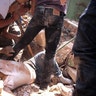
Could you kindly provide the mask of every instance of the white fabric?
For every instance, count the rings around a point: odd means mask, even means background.
[[[16,0],[1,0],[0,3],[0,14],[3,16],[4,20],[8,12],[9,8],[9,6]]]
[[[4,87],[10,88],[12,90],[22,85],[27,84],[33,83],[36,78],[36,74],[35,71],[30,65],[21,63],[22,62],[18,62],[6,60],[1,60],[0,58],[0,72],[4,74],[5,74],[6,77],[4,81]]]

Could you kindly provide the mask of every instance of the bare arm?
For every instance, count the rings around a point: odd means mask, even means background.
[[[10,24],[14,22],[14,18],[12,17],[11,17],[7,19],[3,19],[1,14],[0,17],[0,28],[2,28],[9,25]]]
[[[14,12],[10,12],[10,9],[9,12],[11,13],[11,17],[10,17],[6,19],[3,18],[1,14],[0,15],[0,28],[2,28],[9,25],[20,18],[20,16],[24,15],[29,9],[24,7],[23,5],[18,5],[17,8],[18,6],[17,10],[16,7]]]
[[[0,48],[0,53],[4,54],[8,56],[12,56],[14,54],[11,54],[15,52],[14,51],[12,47],[11,46],[7,46],[3,48]]]

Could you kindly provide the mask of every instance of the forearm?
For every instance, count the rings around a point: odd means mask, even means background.
[[[15,52],[16,53],[17,53],[22,49],[24,49],[27,45],[31,43],[31,42],[37,34],[35,31],[34,34],[30,28],[28,29],[27,27],[27,31],[26,31],[23,36],[19,41],[18,43],[17,41],[17,43],[13,48]]]
[[[9,25],[14,22],[14,18],[12,17],[11,17],[7,19],[0,19],[0,28],[2,28]]]
[[[11,13],[11,16],[6,19],[0,18],[0,28],[1,28],[5,27],[9,25],[20,18],[20,16],[24,15],[28,10],[28,8],[24,8],[22,5],[19,9],[19,10],[14,11],[16,12]]]
[[[2,36],[4,36],[4,37],[9,39],[13,39],[17,41],[20,39],[20,36],[16,35],[12,33],[6,32],[2,32]]]

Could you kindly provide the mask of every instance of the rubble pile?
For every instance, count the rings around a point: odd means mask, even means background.
[[[72,96],[72,91],[74,90],[74,86],[76,81],[76,75],[77,71],[76,70],[77,66],[76,65],[75,66],[73,61],[74,57],[71,50],[73,45],[74,39],[72,41],[68,41],[73,38],[74,38],[75,35],[77,30],[78,24],[67,19],[64,20],[64,25],[61,36],[59,44],[57,50],[56,55],[56,59],[59,65],[60,69],[61,69],[64,76],[69,79],[72,80],[72,84],[68,85],[65,84],[60,82],[58,79],[59,78],[54,77],[53,75],[52,80],[52,81],[48,88],[45,90],[40,90],[39,86],[35,85],[35,83],[33,84],[25,85],[21,86],[18,88],[14,90],[13,91],[14,95],[13,94],[12,96],[41,96],[50,96],[48,95],[53,96]],[[44,50],[45,44],[45,39],[44,30],[42,30],[38,36],[34,39],[30,45],[31,47],[32,54],[30,54],[30,50],[29,52],[27,48],[24,49],[24,50],[20,59],[22,60],[20,61],[24,61],[27,60],[42,50]],[[28,24],[30,18],[27,16],[28,14],[26,16],[22,17],[23,19],[23,25],[22,25],[24,29],[25,30]],[[6,95],[7,96],[11,96],[11,95]],[[4,96],[3,94],[2,96]]]

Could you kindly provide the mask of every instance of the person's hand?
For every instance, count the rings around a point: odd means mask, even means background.
[[[4,54],[8,56],[13,56],[14,51],[15,52],[12,47],[13,46],[8,46],[4,47],[1,51],[0,49],[1,52],[0,53]]]
[[[25,14],[29,9],[30,8],[25,7],[22,5],[20,6],[19,6],[18,10],[16,10],[13,14],[13,16],[14,20],[18,20],[20,17],[21,16]]]
[[[15,21],[19,19],[20,17],[20,16],[16,10],[12,15],[12,17],[14,20]]]
[[[25,5],[20,5],[20,7],[18,11],[19,15],[21,16],[25,14],[27,11],[28,13],[29,8],[24,6]]]

